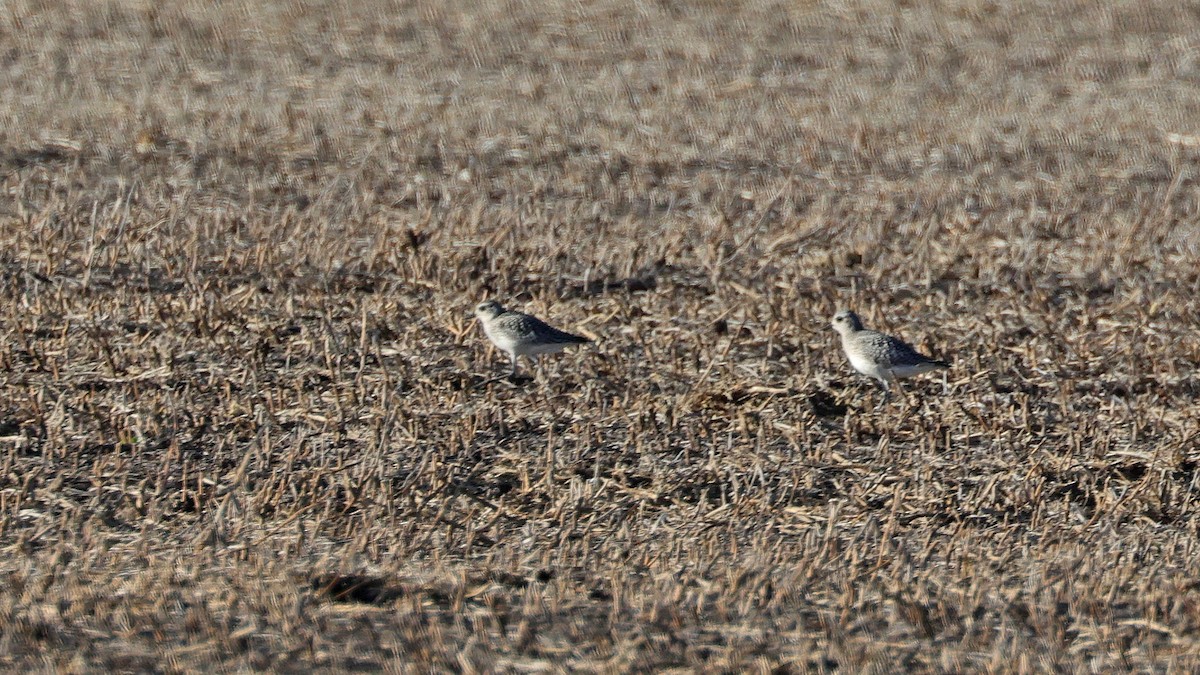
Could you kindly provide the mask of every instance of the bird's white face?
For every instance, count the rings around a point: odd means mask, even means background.
[[[478,305],[475,310],[475,314],[479,319],[484,320],[492,319],[504,312],[504,308],[497,302],[493,300],[489,300]]]
[[[838,312],[831,320],[832,327],[840,334],[844,335],[862,329],[862,324],[858,317],[853,311],[844,310]]]

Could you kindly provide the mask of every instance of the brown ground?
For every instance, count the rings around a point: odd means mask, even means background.
[[[1200,8],[1180,2],[642,2],[484,3],[468,13],[434,1],[178,3],[9,0],[0,13],[0,289],[0,668],[60,670],[506,670],[999,671],[1200,669],[1200,186]],[[910,381],[910,398],[877,410],[873,384],[849,370],[826,320],[841,305],[956,365],[947,376]],[[487,295],[598,339],[598,344],[547,360],[539,382],[484,382],[507,368],[467,312]]]

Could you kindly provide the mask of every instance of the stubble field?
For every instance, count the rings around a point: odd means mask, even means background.
[[[1194,671],[1200,667],[1200,188],[1200,6],[1175,2],[717,2],[591,3],[291,2],[159,3],[14,0],[0,14],[0,642],[0,668],[70,671],[327,670],[480,671]],[[850,371],[827,320],[841,306],[955,364],[948,374],[909,381],[909,398],[880,407],[872,382]],[[508,368],[468,313],[486,296],[596,339],[596,345],[546,359],[536,381],[488,381]]]

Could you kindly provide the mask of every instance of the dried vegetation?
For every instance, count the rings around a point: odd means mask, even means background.
[[[479,3],[470,12],[435,1],[170,3],[12,0],[0,15],[0,168],[0,667],[68,670],[373,669],[460,671],[566,669],[838,670],[1194,670],[1200,666],[1200,421],[1200,240],[1197,150],[1200,113],[1200,18],[1194,4],[1171,2],[697,2]],[[949,375],[910,384],[912,403],[876,410],[871,382],[850,373],[825,322],[839,305],[957,365]],[[505,368],[467,313],[486,294],[599,339],[597,346],[547,360],[539,383],[482,383]]]

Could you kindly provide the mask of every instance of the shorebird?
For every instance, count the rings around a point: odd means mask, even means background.
[[[872,330],[865,329],[860,319],[853,311],[841,310],[831,320],[832,327],[839,333],[844,351],[854,369],[860,373],[876,379],[882,384],[885,393],[882,403],[887,401],[890,394],[890,384],[895,382],[899,388],[898,379],[912,376],[942,368],[950,368],[950,363],[925,356],[900,339]]]
[[[543,354],[557,353],[568,346],[589,343],[590,339],[560,330],[529,314],[507,309],[494,300],[487,300],[476,307],[475,314],[482,324],[486,335],[497,348],[509,355],[512,365],[510,377],[516,377],[519,356],[527,356],[533,359],[535,369],[538,357]]]

